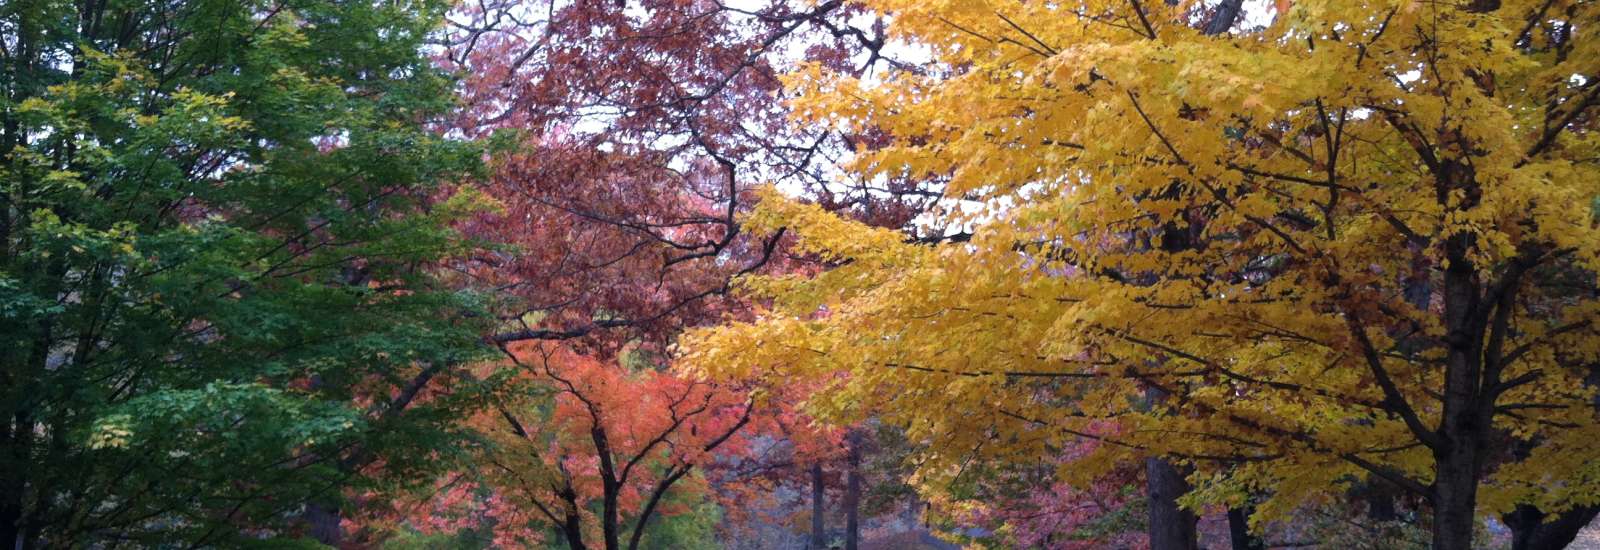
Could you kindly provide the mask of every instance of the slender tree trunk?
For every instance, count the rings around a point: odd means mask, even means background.
[[[846,525],[844,550],[858,550],[859,540],[859,514],[861,491],[860,450],[857,438],[851,438],[848,460],[848,466],[846,486],[843,502],[846,513]]]
[[[669,468],[653,488],[643,508],[639,511],[627,546],[628,550],[636,550],[641,543],[643,534],[654,514],[657,506],[665,496],[670,488],[694,469],[695,464],[691,462]],[[700,448],[702,452],[710,453],[726,442],[751,420],[752,407],[746,406],[739,421],[719,436]],[[606,479],[615,480],[610,483],[620,489],[625,484],[626,478],[618,479],[608,473]],[[613,472],[609,458],[602,458],[601,463],[603,472]],[[609,457],[609,452],[602,457]]]
[[[603,486],[601,522],[602,522],[602,533],[606,550],[620,550],[619,506],[622,483],[618,480],[610,451],[607,432],[600,427],[597,416],[596,423],[591,429],[591,437],[594,441],[599,458],[600,476]]]
[[[685,465],[668,470],[664,478],[660,480],[652,490],[646,503],[639,513],[634,525],[627,550],[636,550],[641,543],[643,534],[653,516],[656,508],[671,486],[692,470],[692,465]]]
[[[809,545],[810,550],[820,550],[824,548],[826,543],[824,530],[825,526],[823,514],[825,513],[824,496],[825,489],[822,465],[818,463],[813,463],[810,470],[811,482],[811,531]]]
[[[1247,504],[1238,508],[1229,508],[1227,512],[1231,546],[1232,550],[1266,550],[1266,545],[1262,538],[1249,533],[1248,519],[1253,513],[1253,507]]]
[[[583,541],[583,536],[580,516],[570,510],[565,517],[562,526],[562,532],[570,550],[587,550],[587,547]]]
[[[1520,504],[1511,512],[1502,516],[1502,521],[1512,530],[1512,550],[1560,550],[1569,545],[1581,530],[1593,521],[1600,513],[1600,505],[1582,506],[1559,513],[1553,517],[1533,505]],[[1600,386],[1600,366],[1594,366],[1586,379],[1586,385],[1591,387]],[[1518,460],[1526,460],[1533,447],[1526,443],[1515,449],[1514,454]],[[1596,410],[1600,412],[1600,394],[1597,394],[1592,404]]]
[[[337,506],[327,506],[317,501],[308,501],[302,518],[308,525],[312,538],[323,544],[336,547],[342,542],[342,509]],[[412,403],[425,385],[445,367],[445,363],[438,363],[427,368],[414,378],[388,406],[379,413],[379,421],[387,420],[399,414]],[[356,475],[362,467],[372,462],[376,455],[365,447],[357,447],[347,456],[334,462],[340,475],[345,478]],[[322,385],[321,378],[313,376],[311,382],[313,389]],[[342,484],[333,488],[336,495],[341,494]],[[347,272],[346,276],[351,278],[351,285],[356,284],[354,277]]]
[[[1533,506],[1527,505],[1518,505],[1512,512],[1502,515],[1502,521],[1512,530],[1512,550],[1528,550],[1532,548],[1538,530],[1546,516],[1544,512]]]
[[[1152,550],[1198,550],[1195,515],[1178,507],[1176,499],[1189,490],[1187,482],[1172,464],[1159,458],[1146,458],[1149,515],[1147,527]],[[1204,222],[1181,228],[1174,223],[1166,224],[1160,246],[1165,250],[1175,252],[1192,248],[1202,235]],[[1200,29],[1204,35],[1222,34],[1231,28],[1242,8],[1242,0],[1223,0],[1212,15]],[[1159,389],[1152,388],[1147,391],[1147,407],[1159,401],[1165,397]],[[1175,6],[1181,3],[1176,0],[1167,0],[1168,5]],[[1168,193],[1177,193],[1179,189],[1174,185]]]
[[[1198,550],[1196,525],[1197,519],[1192,512],[1181,508],[1176,500],[1190,489],[1182,473],[1168,461],[1157,458],[1147,458],[1146,463],[1147,484],[1149,504],[1148,530],[1151,550]]]
[[[27,467],[26,442],[24,431],[24,418],[18,414],[12,426],[8,426],[6,442],[7,463],[15,465],[0,473],[0,548],[19,548],[23,546],[23,530],[21,525],[24,487]]]

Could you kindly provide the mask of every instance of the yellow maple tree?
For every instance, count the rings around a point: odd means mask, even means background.
[[[898,136],[894,146],[860,154],[851,167],[862,178],[901,173],[949,176],[948,198],[974,205],[948,221],[977,227],[970,241],[924,246],[891,231],[864,227],[770,192],[745,223],[754,232],[788,228],[802,248],[835,266],[817,276],[746,277],[742,288],[771,304],[757,319],[691,333],[684,342],[684,365],[713,377],[807,377],[831,384],[810,405],[823,416],[845,419],[872,413],[928,445],[920,480],[935,485],[969,460],[1033,460],[1077,437],[1112,443],[1064,473],[1087,478],[1101,466],[1141,456],[1166,456],[1191,468],[1191,504],[1234,502],[1244,494],[1265,495],[1257,516],[1271,519],[1362,479],[1382,479],[1425,501],[1435,548],[1469,548],[1477,518],[1527,505],[1551,512],[1600,504],[1600,433],[1590,378],[1597,372],[1600,245],[1594,206],[1600,194],[1600,133],[1591,130],[1600,93],[1596,5],[1564,0],[1302,1],[1266,20],[1257,12],[1224,29],[1201,29],[1212,6],[1138,0],[1059,2],[976,0],[863,0],[891,19],[890,37],[926,49],[935,60],[925,72],[870,82],[811,66],[790,77],[802,117],[846,129],[879,128]]]

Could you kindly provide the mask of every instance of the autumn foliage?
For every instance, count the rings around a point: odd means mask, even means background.
[[[1306,546],[1560,549],[1600,513],[1600,143],[1594,130],[1600,91],[1597,6],[1572,0],[1038,1],[950,0],[408,0],[391,2],[113,0],[0,3],[0,541],[8,547],[673,548],[948,547],[1082,549]]]
[[[1494,514],[1530,530],[1547,511],[1593,516],[1596,413],[1593,398],[1596,237],[1589,109],[1596,87],[1581,28],[1593,13],[1548,2],[1398,3],[1299,2],[1263,23],[1208,16],[1231,9],[1138,2],[997,5],[984,2],[888,2],[867,3],[895,17],[888,34],[928,49],[943,69],[878,83],[813,65],[789,79],[804,94],[795,104],[808,120],[881,128],[898,137],[893,145],[859,156],[851,166],[865,178],[887,171],[950,175],[947,196],[973,202],[958,218],[979,228],[971,242],[926,248],[769,193],[747,228],[799,234],[801,249],[833,259],[838,267],[814,278],[752,277],[743,286],[773,304],[759,321],[695,333],[688,361],[712,377],[738,378],[776,369],[778,377],[849,377],[815,407],[836,418],[878,415],[932,445],[922,470],[935,487],[957,477],[967,461],[1028,462],[1084,437],[1109,443],[1076,464],[1098,472],[1150,457],[1174,463],[1193,486],[1182,499],[1188,505],[1256,506],[1255,525],[1289,517],[1304,503],[1336,499],[1366,483],[1392,487],[1417,499],[1435,548],[1470,548],[1479,518]],[[1086,429],[1104,421],[1122,426],[1111,436]]]

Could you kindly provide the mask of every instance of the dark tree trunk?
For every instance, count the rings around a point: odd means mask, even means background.
[[[25,447],[19,440],[23,439],[21,425],[17,424],[15,430],[8,426],[6,444],[7,462],[15,466],[0,472],[0,548],[21,548],[23,544],[23,530],[21,524],[24,487],[27,466]]]
[[[1433,454],[1435,461],[1435,475],[1430,498],[1433,512],[1432,539],[1433,549],[1471,548],[1476,520],[1476,499],[1484,448],[1488,442],[1486,435],[1492,420],[1492,404],[1483,386],[1498,382],[1484,375],[1484,337],[1488,314],[1485,310],[1497,300],[1484,301],[1480,295],[1481,283],[1468,256],[1473,240],[1470,235],[1456,235],[1446,244],[1448,263],[1444,276],[1444,323],[1448,331],[1442,409]]]
[[[1441,432],[1446,436],[1444,442],[1434,451],[1435,465],[1435,479],[1431,491],[1433,548],[1471,548],[1477,519],[1476,502],[1483,442],[1469,419],[1453,418],[1449,411],[1450,402],[1447,398],[1444,428]]]
[[[313,502],[306,505],[303,517],[309,528],[310,533],[313,539],[323,544],[337,548],[342,543],[341,510],[336,506],[331,506],[321,503]]]
[[[810,550],[820,550],[824,548],[826,543],[824,530],[825,528],[823,515],[825,511],[824,500],[824,492],[825,488],[822,467],[820,463],[813,463],[810,470],[811,482],[811,528],[809,546]]]
[[[9,548],[22,548],[22,531],[19,524],[21,517],[20,502],[13,502],[21,499],[9,493],[3,496],[4,502],[0,504],[0,547]]]
[[[562,532],[570,550],[587,550],[583,537],[581,522],[581,517],[575,513],[570,511],[565,517],[562,526]]]
[[[35,520],[46,512],[52,503],[47,499],[35,496],[31,509],[26,499],[30,486],[35,495],[49,494],[49,488],[37,486],[45,477],[42,471],[33,470],[42,463],[34,451],[39,444],[37,430],[41,419],[27,402],[38,387],[38,379],[51,367],[49,351],[52,345],[55,326],[50,320],[42,320],[34,327],[35,331],[21,377],[8,376],[16,385],[3,389],[13,393],[1,397],[13,399],[15,408],[5,417],[9,423],[4,462],[0,466],[4,471],[0,476],[0,514],[0,539],[9,549],[30,550],[36,547],[42,528]],[[58,263],[48,268],[51,280],[59,280],[65,273],[65,267]]]
[[[848,460],[848,466],[846,486],[843,502],[846,513],[846,524],[844,550],[858,550],[859,540],[859,513],[861,492],[860,451],[856,438],[851,438]]]
[[[1249,516],[1253,514],[1253,507],[1247,504],[1242,507],[1236,508],[1229,508],[1227,512],[1231,546],[1232,550],[1266,550],[1266,545],[1262,538],[1249,533],[1248,520]]]
[[[1217,6],[1216,11],[1202,30],[1203,34],[1210,35],[1217,35],[1229,31],[1242,9],[1242,0],[1225,0]]]
[[[1579,532],[1600,514],[1600,506],[1587,506],[1565,511],[1552,517],[1535,507],[1527,505],[1519,505],[1513,512],[1502,516],[1502,520],[1512,531],[1512,550],[1559,550],[1567,547],[1576,537]]]
[[[1387,485],[1377,479],[1368,483],[1369,488],[1363,496],[1367,506],[1367,517],[1374,522],[1393,522],[1399,518],[1395,503],[1395,496],[1392,491],[1386,490]]]
[[[1190,489],[1182,473],[1168,461],[1157,458],[1148,458],[1146,462],[1147,482],[1149,505],[1148,530],[1151,550],[1198,550],[1196,524],[1197,518],[1193,513],[1180,507],[1176,500]]]
[[[602,511],[601,515],[602,533],[606,550],[617,550],[621,548],[620,540],[619,519],[620,511],[619,506],[622,483],[618,479],[611,455],[607,433],[597,423],[591,429],[591,437],[595,444],[599,459],[600,475],[602,483]]]

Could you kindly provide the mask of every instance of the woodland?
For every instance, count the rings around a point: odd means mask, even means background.
[[[480,549],[1425,549],[1551,550],[1599,543],[1600,427],[1600,32],[1600,4],[1566,0],[0,0],[0,548]]]

